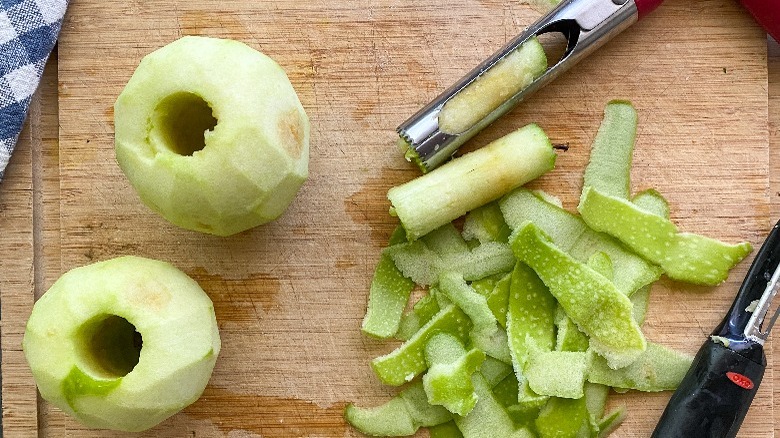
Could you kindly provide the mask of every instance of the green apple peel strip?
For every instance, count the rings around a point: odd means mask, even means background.
[[[617,370],[611,369],[603,358],[594,355],[588,368],[587,381],[617,388],[632,389],[647,392],[655,392],[676,389],[689,368],[693,358],[686,354],[681,353],[658,344],[650,342],[645,352],[634,362],[626,367]]]
[[[403,311],[407,304],[411,293],[414,287],[414,282],[406,277],[399,271],[390,255],[383,252],[376,269],[369,294],[369,301],[366,315],[364,319],[362,329],[365,334],[379,338],[386,338],[396,335],[401,327],[404,331],[401,335],[401,339],[405,340],[410,337],[439,310],[438,306],[431,314],[433,307],[428,306],[404,318]],[[448,255],[469,252],[468,247],[458,231],[450,223],[426,235],[424,241],[437,255]],[[398,227],[392,234],[389,244],[391,246],[406,242],[405,232],[402,227]],[[419,321],[414,321],[416,316]]]
[[[403,311],[407,304],[415,283],[408,279],[398,270],[390,256],[383,252],[377,265],[370,288],[367,309],[362,325],[362,332],[375,338],[388,338],[394,336],[398,330]],[[391,236],[389,242],[390,246],[406,241],[405,233],[402,227],[397,227]]]
[[[502,328],[498,327],[495,331],[476,331],[472,330],[470,334],[470,339],[472,346],[483,351],[489,356],[507,364],[511,364],[511,357],[508,344],[506,331]]]
[[[454,272],[447,272],[440,275],[439,286],[440,290],[468,316],[473,324],[473,331],[480,332],[486,332],[493,335],[498,329],[498,323],[487,303],[486,298],[473,290],[466,282],[461,274]]]
[[[415,240],[467,213],[540,176],[553,168],[556,156],[551,143],[542,129],[532,124],[519,129],[477,150],[457,158],[433,171],[388,191],[388,198],[392,205],[392,211],[399,219],[406,230],[409,240]]]
[[[399,386],[412,380],[427,369],[424,353],[425,347],[429,339],[439,333],[445,332],[453,335],[462,341],[466,340],[472,324],[468,317],[456,305],[451,305],[438,313],[410,339],[391,353],[372,360],[371,365],[375,373],[383,383],[393,386]]]
[[[584,397],[577,399],[551,398],[547,405],[542,409],[536,422],[537,430],[541,438],[574,437],[598,437],[603,433],[602,424],[606,425],[605,418],[600,419],[603,415],[605,409],[609,387],[585,382],[583,391]],[[613,419],[615,428],[623,421],[624,413],[622,417]],[[625,412],[622,407],[620,412]],[[606,433],[611,433],[613,428]]]
[[[436,286],[431,286],[430,290],[430,294],[436,299],[436,301],[440,308],[445,308],[452,304],[452,301],[444,294],[440,292],[438,285],[434,285]]]
[[[441,310],[433,294],[429,293],[420,298],[414,305],[411,311],[403,315],[399,325],[399,329],[395,335],[396,339],[404,341],[408,340],[436,315]]]
[[[647,212],[666,219],[670,219],[670,209],[668,201],[657,191],[654,189],[647,189],[636,194],[631,200],[634,205]]]
[[[677,227],[669,220],[641,209],[629,201],[604,194],[591,187],[585,187],[578,209],[586,223],[595,230],[610,234],[647,260],[660,266],[670,278],[695,284],[706,285],[718,285],[727,278],[729,270],[752,251],[752,245],[747,242],[731,245],[703,236],[690,233],[679,232]]]
[[[525,367],[523,377],[528,380],[529,387],[533,392],[540,395],[563,398],[578,399],[584,396],[583,390],[589,359],[588,354],[584,352],[540,351],[530,355]]]
[[[516,230],[511,238],[513,251],[519,260],[529,265],[536,273],[563,307],[569,317],[590,337],[590,346],[600,354],[606,357],[612,368],[619,368],[630,364],[646,349],[646,341],[638,325],[632,317],[632,305],[629,299],[617,289],[611,281],[584,264],[574,259],[551,243],[539,228],[530,222]],[[594,315],[598,315],[599,319],[593,319]]]
[[[471,379],[473,373],[477,371],[486,358],[485,353],[477,349],[466,350],[461,342],[451,335],[444,333],[435,336],[428,341],[425,350],[426,361],[429,367],[428,372],[422,377],[423,385],[430,404],[443,406],[452,413],[462,416],[467,415],[475,406],[477,399]]]
[[[574,322],[568,317],[560,304],[556,310],[555,319],[555,324],[557,328],[555,351],[566,351],[579,352],[586,351],[589,347],[589,341],[587,336],[581,332]]]
[[[625,419],[627,414],[625,407],[621,406],[598,421],[598,438],[606,438],[620,426]]]
[[[652,285],[650,284],[642,287],[631,295],[630,298],[632,305],[632,316],[639,326],[643,325],[649,302],[649,295]],[[597,252],[592,255],[588,261],[588,265],[597,272],[609,279],[612,280],[614,276],[614,271],[611,260],[607,254],[602,252]],[[581,344],[581,340],[576,339],[578,335],[572,331],[565,332],[572,338],[562,340],[563,343],[568,342]],[[647,196],[646,199],[653,199],[653,204],[647,204],[651,207],[659,207],[661,204],[655,201],[666,201],[662,198],[654,196]],[[570,321],[563,311],[561,308],[561,312],[566,319]],[[659,214],[663,214],[662,210],[656,210]],[[585,342],[587,345],[587,337],[585,337]],[[577,351],[585,351],[586,348]],[[577,333],[582,333],[577,330]]]
[[[603,192],[619,198],[629,199],[630,193],[630,175],[633,152],[637,130],[637,112],[629,102],[621,101],[611,101],[605,108],[603,119],[592,146],[589,163],[585,170],[583,187],[592,186]]]
[[[463,230],[463,237],[468,241],[478,241],[479,243],[494,242],[500,242],[507,243],[511,230],[504,220],[499,205],[495,201],[473,210],[466,215]]]
[[[535,425],[540,437],[544,438],[565,437],[595,437],[599,432],[599,424],[598,419],[603,414],[609,388],[601,385],[590,384],[586,382],[583,389],[584,397],[578,399],[550,398],[547,404],[543,407],[536,420]]]
[[[498,274],[473,281],[470,285],[477,293],[487,298],[491,294],[497,283],[504,275]]]
[[[616,100],[607,104],[602,122],[592,145],[588,164],[584,173],[583,188],[592,187],[601,192],[622,199],[629,199],[631,192],[631,181],[630,176],[638,124],[638,116],[631,102]],[[636,194],[631,201],[640,208],[646,211],[668,219],[670,214],[668,203],[659,192],[653,189],[647,189]]]
[[[474,291],[465,281],[462,275],[452,272],[448,272],[441,275],[439,283],[440,291],[467,314],[473,323],[473,328],[469,335],[473,345],[493,357],[505,362],[511,362],[506,333],[499,325],[485,297]]]
[[[512,252],[507,244],[495,242],[488,242],[466,251],[458,253],[438,254],[433,250],[422,239],[412,242],[403,243],[386,248],[384,252],[391,257],[397,267],[404,275],[419,285],[425,286],[437,283],[440,274],[445,271],[455,271],[461,273],[467,281],[478,280],[493,275],[510,271],[515,262]]]
[[[587,351],[590,345],[588,338],[566,314],[560,304],[555,312],[555,325],[558,329],[555,341],[555,351]],[[613,275],[612,262],[606,254],[600,251],[596,251],[588,260],[588,264],[592,269],[612,281]],[[649,289],[649,286],[644,287]]]
[[[360,408],[348,403],[345,412],[345,419],[354,427],[364,434],[372,436],[409,436],[415,434],[420,427],[428,427],[446,423],[452,420],[452,415],[444,407],[429,405],[422,382],[415,382],[397,396],[382,405],[371,408]]]
[[[540,410],[546,403],[549,397],[537,395],[530,390],[526,381],[519,383],[515,375],[511,374],[496,386],[493,391],[498,401],[506,410],[509,415],[517,425],[533,429],[533,422],[538,416]]]
[[[541,410],[538,417],[535,421],[536,430],[540,438],[571,437],[590,436],[590,417],[585,398],[573,399],[560,398],[552,397]]]
[[[454,421],[465,438],[474,438],[491,436],[511,438],[533,438],[535,434],[524,428],[517,428],[508,414],[496,398],[487,380],[479,373],[475,373],[472,380],[478,399],[477,403],[469,414],[463,417],[455,416]]]
[[[561,351],[584,352],[589,348],[589,341],[587,336],[581,332],[574,322],[568,317],[562,307],[558,305],[555,315],[555,323],[557,330],[555,351]],[[602,252],[598,251],[592,255],[588,261],[588,265],[598,273],[611,280],[613,277],[613,269],[609,256]],[[637,291],[632,297],[639,293]],[[644,287],[649,289],[649,286]]]
[[[583,352],[588,350],[589,346],[589,339],[566,314],[562,306],[558,305],[555,316],[555,324],[558,329],[556,340],[556,351],[562,351]],[[588,266],[598,273],[612,281],[614,277],[614,271],[611,260],[607,254],[597,250],[588,260]],[[634,302],[633,297],[640,292],[636,292],[631,296],[632,306]],[[634,306],[632,315],[638,310]],[[646,286],[639,290],[648,289],[650,286]]]
[[[509,292],[511,281],[511,273],[502,275],[497,281],[494,277],[490,277],[472,282],[471,287],[478,293],[486,298],[488,306],[499,324],[502,328],[506,329],[507,317],[507,311],[509,299]]]
[[[512,375],[512,367],[504,362],[495,359],[488,356],[481,366],[480,371],[482,375],[487,381],[490,386],[494,387],[504,380],[507,376]]]
[[[637,255],[625,249],[619,241],[605,234],[594,231],[588,227],[582,219],[558,206],[544,200],[538,194],[521,187],[500,200],[501,209],[507,223],[514,231],[527,221],[531,221],[545,232],[559,248],[581,262],[587,262],[594,252],[601,251],[608,255],[613,265],[614,276],[612,280],[617,288],[626,295],[630,295],[640,288],[659,279],[663,271]]]
[[[454,421],[451,421],[446,423],[439,425],[428,428],[430,438],[464,438]]]
[[[512,272],[507,313],[507,326],[509,346],[514,370],[518,380],[522,384],[525,366],[532,349],[543,351],[548,351],[552,349],[555,343],[555,336],[554,317],[557,304],[549,290],[532,269],[519,261]]]
[[[584,385],[584,392],[586,400],[586,407],[591,417],[592,426],[598,427],[598,422],[604,415],[610,388],[604,385],[587,382]]]
[[[636,292],[630,297],[633,306],[632,313],[632,317],[641,327],[644,323],[649,304],[649,297],[651,289],[651,285],[647,285]]]
[[[444,259],[450,256],[458,255],[467,253],[471,250],[461,234],[452,223],[447,223],[429,233],[422,237],[423,242],[434,252]]]

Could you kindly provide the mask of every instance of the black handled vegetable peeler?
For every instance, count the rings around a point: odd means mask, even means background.
[[[780,309],[776,310],[769,323],[762,327],[772,302],[780,287],[780,221],[774,227],[755,258],[731,308],[723,321],[699,350],[690,369],[673,395],[652,435],[656,438],[710,438],[735,437],[763,378],[766,362],[763,346],[772,327],[780,314]]]

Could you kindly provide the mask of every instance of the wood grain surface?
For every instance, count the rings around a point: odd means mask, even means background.
[[[317,437],[356,436],[340,418],[345,402],[376,405],[395,392],[378,384],[367,363],[395,346],[363,338],[359,330],[372,269],[394,223],[387,214],[386,189],[417,174],[393,148],[394,127],[540,14],[529,7],[495,0],[304,2],[281,0],[262,2],[112,2],[85,0],[71,3],[59,47],[57,108],[51,70],[33,106],[31,128],[26,132],[0,191],[0,244],[2,320],[3,431],[7,436],[90,437],[124,436],[103,431],[89,431],[37,398],[18,344],[33,301],[66,269],[120,255],[133,254],[170,261],[198,280],[214,301],[224,346],[205,396],[189,408],[142,436]],[[766,38],[743,11],[729,0],[668,1],[654,14],[625,33],[476,138],[472,148],[534,120],[557,142],[570,143],[570,151],[560,154],[556,170],[533,184],[560,196],[568,208],[574,208],[589,147],[607,101],[618,97],[632,100],[639,110],[640,125],[633,176],[635,191],[655,186],[671,201],[673,218],[682,228],[728,240],[760,242],[771,225]],[[216,238],[174,228],[142,205],[117,166],[113,154],[113,103],[142,56],[184,34],[236,38],[273,57],[288,73],[312,121],[311,177],[290,209],[279,221],[229,238]],[[743,262],[719,288],[694,288],[664,279],[655,286],[645,331],[648,339],[693,353],[725,312],[749,264]],[[615,437],[648,437],[670,393],[612,395],[612,405],[626,404],[630,415]],[[740,436],[773,437],[775,379],[770,368]]]

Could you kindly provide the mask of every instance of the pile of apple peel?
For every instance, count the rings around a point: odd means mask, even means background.
[[[669,219],[669,205],[656,190],[647,190],[630,197],[630,170],[637,127],[637,113],[629,102],[609,102],[586,168],[578,216],[565,210],[553,195],[519,187],[551,169],[556,156],[543,130],[532,124],[481,149],[456,159],[434,171],[388,192],[392,210],[401,222],[381,256],[370,291],[362,332],[372,337],[405,341],[397,349],[370,362],[375,374],[386,385],[407,387],[386,404],[368,409],[347,405],[344,418],[361,432],[374,436],[408,436],[427,426],[431,437],[607,437],[625,418],[625,408],[604,414],[610,387],[617,392],[674,390],[689,368],[692,357],[647,340],[642,331],[651,285],[664,274],[676,280],[702,285],[716,285],[725,280],[730,270],[753,250],[749,242],[731,245],[710,238],[680,231]],[[428,288],[407,312],[416,285]],[[462,232],[450,221],[466,213]],[[494,163],[522,163],[522,169],[513,166]]]

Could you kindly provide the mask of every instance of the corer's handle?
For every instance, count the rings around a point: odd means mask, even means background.
[[[665,0],[634,0],[637,8],[639,17],[640,19],[644,17],[651,12],[657,8]]]

